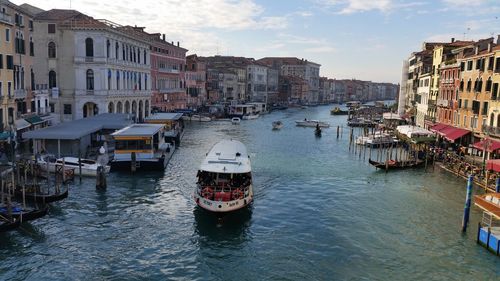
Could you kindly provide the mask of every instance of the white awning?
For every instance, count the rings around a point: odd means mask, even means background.
[[[31,124],[24,119],[17,119],[19,120],[15,120],[15,124],[16,130],[21,130],[27,128],[31,126]]]

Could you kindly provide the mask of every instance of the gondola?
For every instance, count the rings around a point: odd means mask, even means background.
[[[20,226],[21,221],[17,219],[14,219],[11,221],[2,216],[0,216],[0,233],[5,232],[16,229],[17,228]]]
[[[422,167],[425,163],[425,162],[421,160],[413,161],[399,161],[389,160],[386,166],[386,162],[379,162],[369,159],[369,163],[375,167],[375,168],[380,169],[397,170],[412,168]]]
[[[23,208],[15,206],[12,207],[11,214],[12,218],[17,219],[15,220],[29,221],[34,220],[40,218],[44,216],[48,213],[49,208],[47,204],[40,209],[36,209],[24,210]],[[8,212],[7,207],[3,206],[5,207],[0,207],[0,216],[6,217],[8,216]]]
[[[322,133],[321,129],[320,128],[316,128],[315,132],[315,136],[317,137],[321,137]]]
[[[39,185],[32,185],[28,186],[27,185],[24,195],[27,201],[37,203],[49,203],[59,201],[64,199],[68,197],[68,188],[62,188],[61,192],[57,193],[50,193],[42,192]],[[22,200],[23,196],[23,186],[17,186],[14,194],[17,199]]]

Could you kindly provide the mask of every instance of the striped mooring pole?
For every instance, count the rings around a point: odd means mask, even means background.
[[[471,205],[471,201],[473,186],[473,176],[471,175],[469,175],[467,183],[466,201],[465,203],[463,219],[462,226],[462,232],[466,232],[468,222],[469,222],[470,209]]]

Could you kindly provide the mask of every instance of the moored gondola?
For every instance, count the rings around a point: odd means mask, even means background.
[[[422,167],[425,163],[425,162],[421,160],[413,161],[415,160],[406,161],[402,161],[388,160],[386,164],[386,162],[380,162],[369,159],[369,163],[373,166],[378,169],[397,170],[412,168]]]
[[[13,206],[11,209],[11,217],[17,220],[20,220],[21,222],[34,220],[40,218],[44,216],[48,213],[49,208],[47,204],[40,209],[32,208],[34,209],[25,209],[21,207]],[[5,207],[0,207],[0,216],[4,217],[8,217],[8,211],[7,207],[3,206]]]
[[[50,203],[62,200],[68,197],[68,193],[69,191],[67,187],[62,187],[60,192],[55,192],[51,193],[40,189],[42,188],[38,185],[31,185],[26,187],[23,195],[23,187],[17,186],[14,194],[17,199],[22,200],[24,194],[26,201],[37,203]]]
[[[21,222],[19,219],[15,219],[9,220],[6,218],[2,216],[0,216],[0,233],[5,232],[16,229],[17,228],[20,226]]]

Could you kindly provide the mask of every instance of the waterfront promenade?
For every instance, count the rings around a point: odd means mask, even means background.
[[[422,169],[387,173],[375,169],[348,151],[348,130],[343,131],[343,138],[336,140],[336,125],[346,125],[346,116],[330,116],[330,105],[304,109],[292,109],[267,114],[256,120],[243,121],[239,126],[224,121],[207,123],[188,122],[184,138],[165,172],[140,174],[110,173],[107,192],[95,192],[95,179],[84,179],[83,183],[72,186],[69,198],[52,206],[47,218],[23,225],[22,230],[0,235],[1,279],[66,280],[70,279],[155,280],[177,279],[184,280],[497,280],[500,275],[500,259],[476,244],[476,226],[482,213],[473,207],[469,230],[464,236],[460,231],[465,191],[465,181],[437,167],[426,172]],[[210,147],[222,138],[235,138],[245,143],[251,156],[255,185],[255,202],[250,210],[226,217],[222,222],[196,207],[191,197],[195,186],[197,169]],[[322,138],[315,138],[313,129],[296,127],[294,121],[305,118],[325,120],[331,123],[331,128],[323,130]],[[279,131],[271,131],[271,122],[282,120],[285,126]]]

